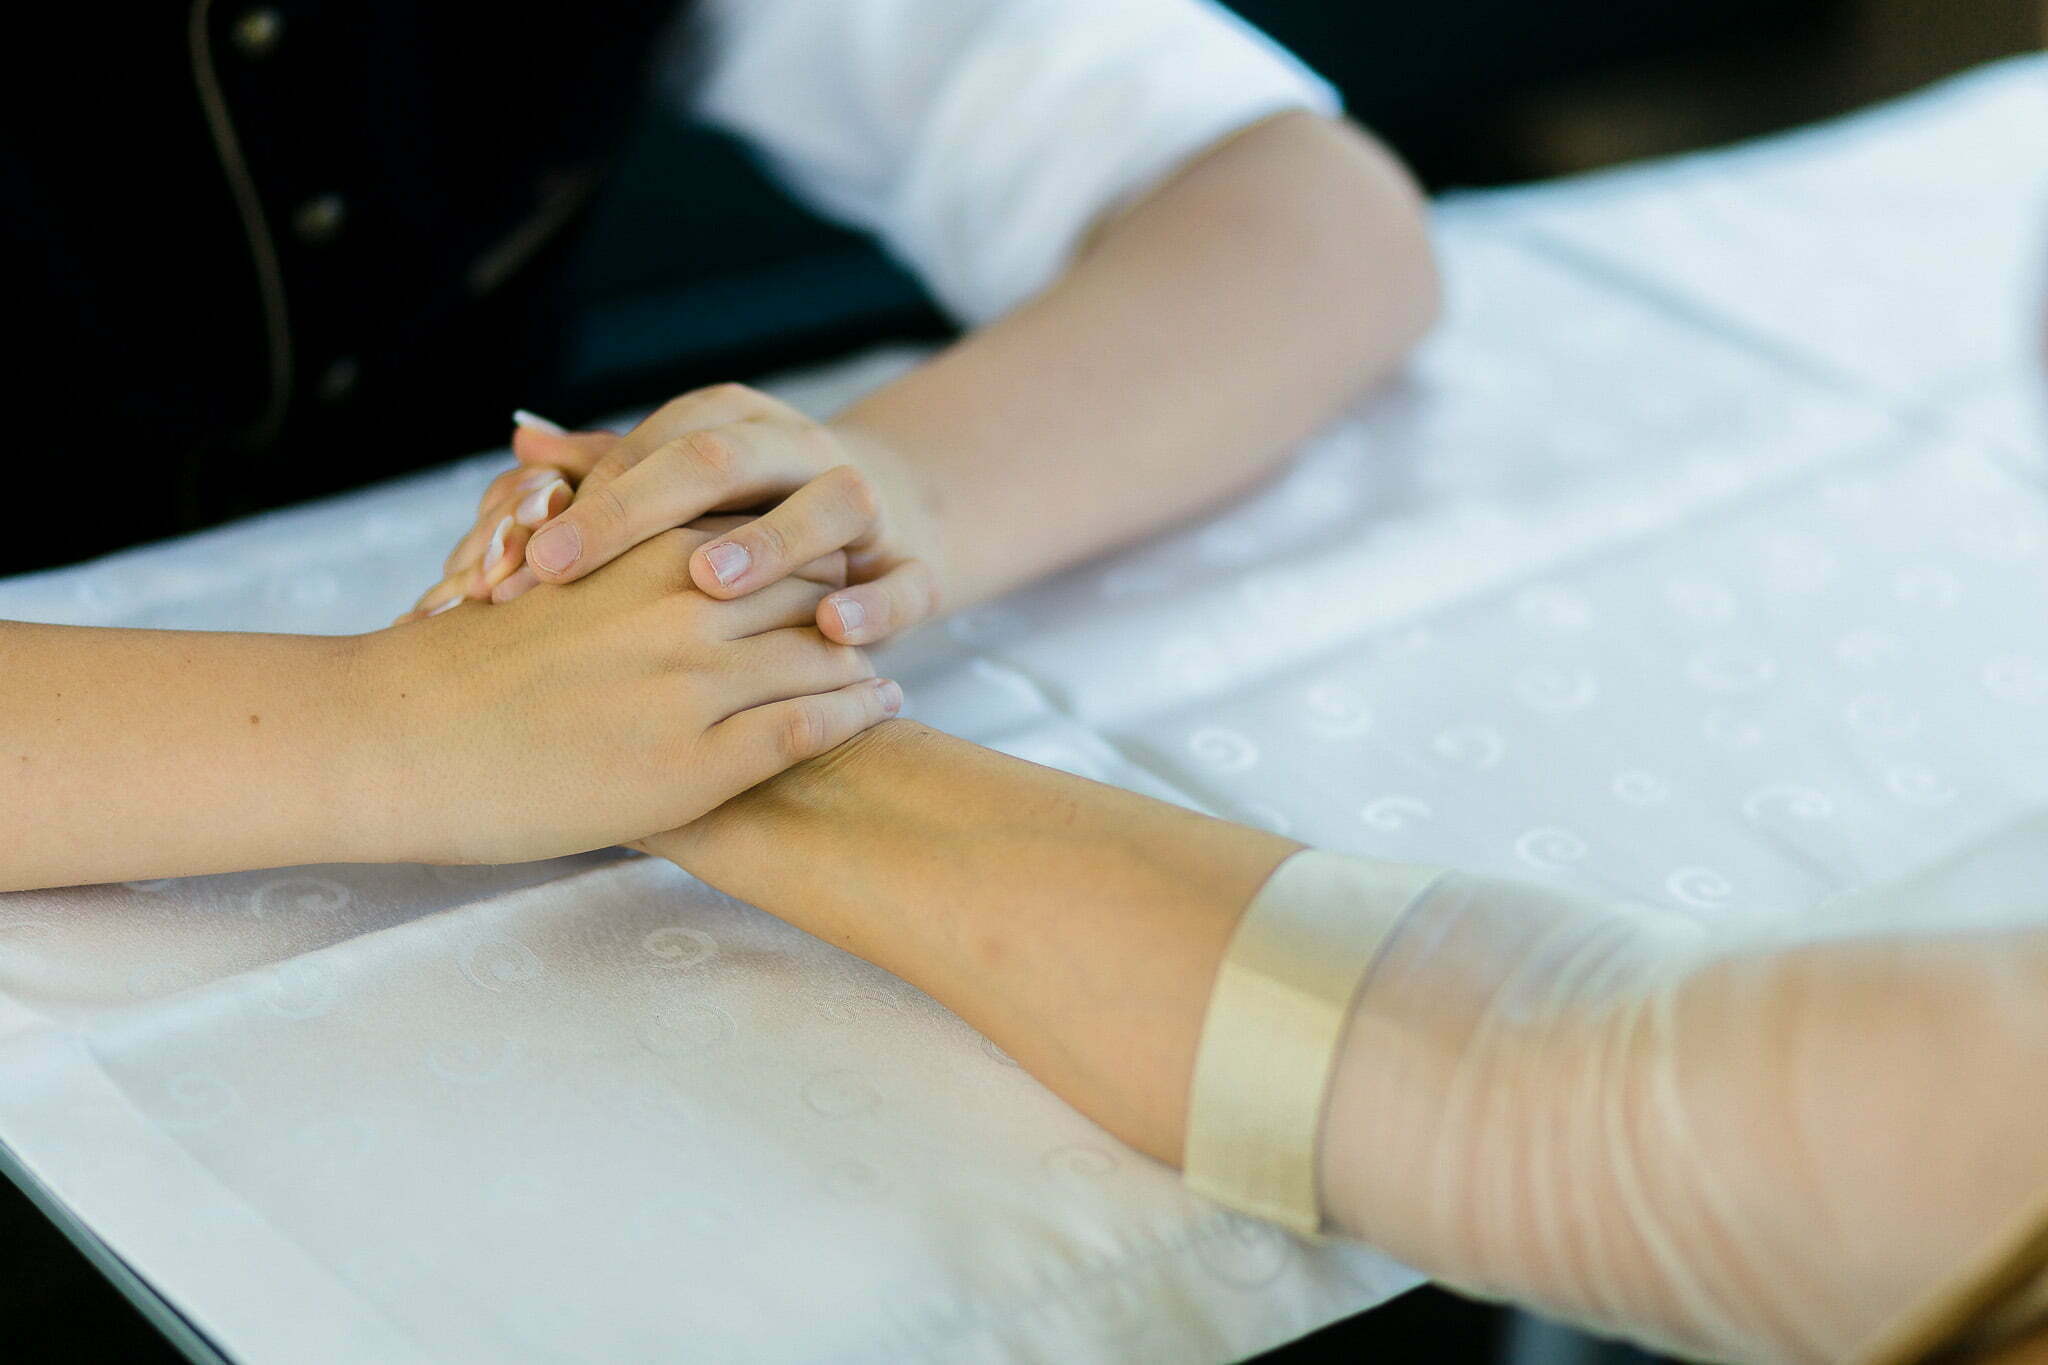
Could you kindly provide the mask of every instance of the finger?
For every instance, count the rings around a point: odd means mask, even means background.
[[[928,620],[938,610],[937,578],[923,560],[910,560],[900,563],[876,579],[832,593],[821,602],[817,614],[817,626],[827,638],[847,645],[866,645],[881,641]]]
[[[496,586],[523,565],[526,546],[532,530],[519,524],[515,516],[507,515],[500,520],[483,554],[478,572],[478,589],[470,595],[488,599]]]
[[[502,604],[514,600],[541,582],[532,569],[520,562],[509,575],[499,578],[489,590],[489,600],[495,604]],[[843,555],[838,568],[839,575],[835,580],[831,575],[834,567],[828,559],[817,566],[807,566],[806,578],[827,588],[843,586],[844,580]],[[517,542],[522,548],[526,541]]]
[[[846,552],[834,551],[802,565],[790,575],[829,587],[845,587],[849,572]],[[746,516],[721,514],[697,518],[690,523],[688,529],[705,532],[716,538],[747,524],[756,518]]]
[[[559,435],[536,427],[518,426],[514,432],[511,447],[515,458],[523,465],[553,467],[573,482],[585,478],[599,461],[624,439],[617,433],[606,431],[574,432]]]
[[[416,600],[412,610],[416,613],[423,613],[429,605],[436,605],[449,596],[462,596],[462,591],[460,586],[453,577],[441,580],[422,593]]]
[[[704,533],[710,539],[745,525],[754,517],[737,513],[719,513],[699,517],[688,523],[688,529]]]
[[[560,424],[524,408],[519,408],[512,411],[511,418],[515,429],[532,428],[558,436],[568,434],[568,429]]]
[[[642,425],[651,429],[663,442],[692,430],[708,429],[740,422],[778,416],[801,417],[795,410],[761,391],[740,383],[726,382],[695,389],[673,398],[652,413]]]
[[[524,594],[540,581],[529,568],[522,564],[514,570],[512,574],[497,583],[491,590],[490,599],[495,605],[511,601]]]
[[[466,594],[460,586],[445,581],[422,596],[413,609],[400,617],[394,624],[430,617],[451,609],[466,600]]]
[[[539,530],[528,547],[528,563],[543,581],[564,582],[579,578],[654,535],[682,526],[709,511],[748,505],[795,490],[817,472],[810,450],[789,430],[763,425],[745,424],[687,434],[661,447],[596,491],[583,494],[564,512]]]
[[[890,679],[868,679],[828,692],[751,708],[718,723],[707,734],[720,761],[730,765],[727,770],[741,790],[828,751],[865,730],[898,714],[902,705],[902,688]]]
[[[791,576],[829,588],[845,587],[849,573],[846,552],[836,551],[801,566],[794,571]]]
[[[880,506],[870,481],[856,469],[842,464],[809,481],[768,512],[699,550],[691,560],[692,579],[708,595],[721,598],[735,597],[786,577],[792,570],[823,555],[872,536]]]
[[[482,551],[494,522],[487,511],[480,513],[478,520],[457,544],[444,561],[444,576],[453,574],[467,568],[473,568]]]
[[[494,477],[486,487],[478,502],[479,515],[517,499],[533,489],[543,486],[551,480],[564,477],[563,471],[551,465],[539,464],[515,464]]]
[[[664,404],[642,421],[594,466],[578,487],[587,486],[593,491],[604,486],[662,446],[688,434],[748,422],[763,424],[782,423],[799,430],[811,425],[802,413],[779,400],[742,384],[723,383],[685,393]]]
[[[573,495],[570,485],[551,469],[536,471],[540,476],[507,486],[506,495],[487,510],[443,565],[449,576],[476,575],[472,596],[481,599],[517,568],[531,531],[567,507]],[[509,544],[518,556],[510,565],[500,564],[501,556]]]
[[[524,470],[515,465],[491,481],[477,501],[477,519],[440,565],[441,573],[454,573],[459,569],[472,569],[483,554],[483,547],[499,518],[529,503],[537,489],[569,488],[560,471],[551,467]],[[566,506],[573,492],[549,493],[549,505],[557,512]],[[529,522],[535,527],[548,519],[543,516],[540,522]]]
[[[423,616],[450,600],[460,601],[469,596],[474,580],[474,573],[454,575],[444,579],[430,588],[418,598],[412,610],[414,614]]]
[[[487,511],[480,514],[478,520],[456,545],[444,561],[443,571],[446,576],[467,568],[473,568],[488,538],[489,529],[495,524]]]
[[[567,508],[573,499],[573,490],[567,481],[558,477],[526,492],[513,507],[511,514],[517,524],[530,530],[538,528]]]
[[[788,628],[813,626],[821,600],[830,589],[799,578],[793,578],[732,602],[716,604],[712,609],[714,628],[723,639],[738,640]]]
[[[473,525],[451,551],[444,562],[444,574],[455,572],[459,568],[475,566],[492,529],[509,509],[507,504],[524,496],[525,489],[515,483],[516,476],[523,475],[540,483],[560,476],[554,470],[521,470],[516,467],[493,481],[479,501]]]
[[[777,701],[823,692],[874,676],[874,668],[863,651],[825,641],[813,627],[808,625],[774,630],[726,644],[735,665],[718,686],[729,713]]]

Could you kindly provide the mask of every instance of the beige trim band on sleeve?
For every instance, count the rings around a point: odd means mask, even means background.
[[[1401,913],[1444,872],[1437,868],[1352,858],[1306,849],[1283,861],[1256,895],[1237,926],[1218,973],[1201,1034],[1191,1087],[1183,1166],[1189,1188],[1219,1202],[1313,1236],[1321,1227],[1316,1161],[1325,1092],[1357,987]]]

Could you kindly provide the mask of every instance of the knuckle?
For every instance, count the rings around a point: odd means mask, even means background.
[[[862,471],[852,465],[840,465],[830,472],[844,505],[855,519],[864,524],[874,522],[881,510],[879,496],[870,478]]]
[[[775,740],[777,753],[781,757],[792,762],[805,760],[825,750],[829,739],[827,718],[821,705],[809,702],[789,707],[787,714],[779,719]]]
[[[707,404],[715,404],[722,407],[758,405],[765,396],[747,384],[731,381],[725,381],[695,391],[695,395]]]
[[[584,481],[586,488],[607,484],[624,474],[632,465],[631,457],[618,447],[596,460]]]
[[[792,410],[787,419],[794,428],[798,447],[823,464],[828,466],[842,462],[844,452],[837,438],[827,426]]]
[[[675,396],[663,403],[641,423],[641,427],[657,433],[670,430],[687,422],[690,413],[702,403],[707,390],[697,389]]]
[[[630,521],[630,512],[625,502],[613,485],[608,484],[597,489],[584,499],[580,499],[576,505],[580,509],[588,507],[583,518],[587,527],[599,540],[611,540],[623,535]]]
[[[923,620],[935,614],[940,607],[941,591],[936,578],[928,565],[918,560],[903,574],[897,596],[906,618],[912,621]]]
[[[720,485],[730,482],[739,470],[740,453],[732,440],[716,431],[694,431],[679,437],[669,448],[668,459],[685,471],[701,473]]]
[[[756,562],[766,565],[785,565],[793,554],[793,536],[780,518],[762,518],[751,525],[744,533],[732,538],[750,547]]]

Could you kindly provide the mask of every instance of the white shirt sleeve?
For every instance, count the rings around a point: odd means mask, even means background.
[[[876,234],[959,319],[972,325],[999,316],[1052,282],[1097,219],[1139,196],[1203,148],[1268,114],[1299,108],[1334,114],[1341,106],[1333,89],[1270,40],[1209,0],[705,0],[690,33],[690,58],[669,63],[664,88],[689,114],[732,132],[753,146],[788,187],[818,210]]]

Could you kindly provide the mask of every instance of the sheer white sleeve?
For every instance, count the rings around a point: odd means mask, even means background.
[[[1204,147],[1269,114],[1300,107],[1334,114],[1340,103],[1331,89],[1267,38],[1206,0],[706,0],[688,31],[697,58],[672,63],[671,94],[695,114],[746,139],[795,192],[822,211],[877,234],[959,319],[976,324],[1003,313],[1052,282],[1094,221],[1138,196]]]
[[[1322,1226],[1372,1242],[1458,1289],[1501,1298],[1682,1354],[1750,1360],[1894,1359],[1875,1344],[1906,1339],[1959,1274],[1983,1277],[1988,1250],[2038,1244],[2048,1213],[2048,873],[2048,820],[1908,884],[1840,901],[1792,933],[1718,924],[1458,873],[1408,881],[1365,909],[1378,939],[1330,1055],[1319,1127],[1291,1130],[1316,1161]],[[1280,1140],[1205,1108],[1198,1082],[1211,1050],[1287,1046],[1250,1012],[1225,1018],[1219,990],[1204,1036],[1189,1133],[1238,1132],[1251,1152]],[[2006,1301],[2008,1326],[2043,1308],[2038,1264]],[[1316,917],[1266,905],[1266,935],[1285,917],[1312,926]]]

